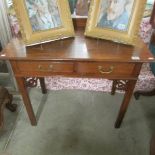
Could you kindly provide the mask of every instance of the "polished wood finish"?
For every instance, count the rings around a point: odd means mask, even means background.
[[[45,94],[47,93],[47,91],[45,83],[45,79],[41,77],[39,78],[41,89],[42,89],[42,93]]]
[[[20,74],[21,76],[21,74],[27,76],[34,74],[41,75],[39,76],[46,75],[51,75],[51,73],[56,74],[62,74],[67,73],[65,74],[72,73],[73,73],[74,69],[74,64],[71,62],[62,62],[56,61],[58,62],[54,61],[55,62],[47,61],[18,61],[19,62],[14,62],[14,65],[16,65],[16,74]],[[24,71],[23,69],[24,67]]]
[[[122,63],[116,62],[118,63],[108,62],[82,62],[77,64],[77,70],[78,74],[86,75],[87,76],[91,76],[96,75],[98,77],[102,77],[104,74],[104,77],[106,77],[110,79],[111,78],[115,78],[113,77],[117,78],[130,77],[132,78],[133,77],[132,73],[135,66],[135,64],[133,63]],[[121,67],[121,71],[120,69]]]
[[[126,63],[130,62],[134,63],[147,62],[155,61],[149,58],[153,58],[152,54],[149,51],[148,47],[141,40],[137,45],[137,46],[138,47],[134,46],[125,45],[104,40],[85,37],[84,37],[83,33],[85,33],[81,30],[76,32],[76,37],[74,38],[70,38],[62,40],[49,42],[49,43],[42,44],[29,47],[25,47],[24,43],[20,40],[16,39],[13,39],[0,54],[0,59],[2,59],[7,60],[5,59],[11,60],[11,62],[23,61],[24,60],[29,61],[27,60],[40,61],[44,60],[47,61],[59,61],[63,62],[67,61],[74,62],[80,62],[78,61],[85,62],[122,62]],[[135,60],[132,58],[136,56]]]
[[[116,88],[117,80],[113,80],[112,84],[111,95],[115,95],[116,91]]]
[[[126,92],[115,125],[116,128],[120,127],[122,121],[126,111],[137,79],[140,71],[141,65],[145,62],[149,62],[154,61],[154,58],[144,43],[140,40],[137,46],[130,46],[112,42],[104,40],[89,38],[83,35],[84,31],[80,28],[80,29],[76,31],[76,37],[47,43],[30,47],[25,47],[22,41],[17,39],[13,39],[5,48],[0,56],[0,59],[4,59],[9,60],[12,66],[19,88],[23,98],[24,103],[32,125],[36,125],[36,118],[34,114],[30,100],[25,86],[24,77],[38,77],[42,78],[45,76],[51,76],[57,75],[71,77],[84,77],[105,78],[115,80],[128,80]],[[46,85],[42,85],[44,93],[45,86]]]
[[[115,124],[115,128],[119,128],[121,124],[123,119],[128,107],[133,91],[135,87],[135,85],[137,80],[129,80],[127,83],[127,84],[126,88],[127,86],[125,93],[122,104],[120,108],[119,114],[118,115],[117,120]],[[140,73],[141,65],[143,64],[137,64],[134,70],[134,74],[138,76],[139,71]]]
[[[132,81],[132,80],[128,82],[127,87],[127,91],[125,93],[123,101],[121,106],[120,109],[117,119],[117,121],[115,123],[115,128],[119,128],[121,124],[125,114],[127,110],[127,108],[129,104],[133,91],[136,83],[136,81]]]
[[[35,116],[31,103],[27,90],[25,82],[25,78],[23,77],[16,77],[16,81],[18,85],[20,93],[21,93],[23,100],[25,106],[29,117],[30,121],[32,125],[37,125],[36,117]]]

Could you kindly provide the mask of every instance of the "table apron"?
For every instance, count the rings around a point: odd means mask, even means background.
[[[140,65],[137,63],[123,62],[94,62],[80,61],[76,62],[72,61],[55,61],[37,60],[39,61],[32,60],[34,61],[27,60],[23,61],[19,60],[12,60],[11,63],[14,73],[16,77],[35,77],[56,76],[74,77],[91,78],[96,78],[117,79],[127,79],[136,80],[138,77],[139,72],[135,72],[136,65]]]

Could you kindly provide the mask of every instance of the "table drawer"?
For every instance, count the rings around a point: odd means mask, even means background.
[[[72,73],[74,70],[74,64],[71,62],[59,62],[43,61],[17,61],[16,64],[18,69],[17,70],[17,71],[22,72],[38,72],[36,73],[44,72],[42,73],[48,72],[53,73],[51,72],[56,73]]]
[[[104,62],[106,63],[94,62],[81,62],[77,64],[77,72],[83,75],[93,75],[100,76],[104,75],[109,76],[130,76],[132,75],[135,64],[133,63],[112,63]]]

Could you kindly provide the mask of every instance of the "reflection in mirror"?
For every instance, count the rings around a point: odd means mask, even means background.
[[[116,30],[127,31],[128,27],[129,27],[130,19],[132,15],[131,13],[133,8],[134,0],[110,0],[112,1],[106,0],[101,0],[100,9],[97,22],[97,26],[99,27],[110,28]]]
[[[71,13],[73,17],[80,16],[86,16],[87,18],[89,5],[90,4],[90,0],[69,0],[69,2]]]
[[[57,28],[62,26],[61,20],[57,3],[57,0],[25,0],[26,5],[26,9],[27,9],[30,21],[30,23],[32,27],[32,31],[35,32],[35,31],[48,30],[53,28]]]

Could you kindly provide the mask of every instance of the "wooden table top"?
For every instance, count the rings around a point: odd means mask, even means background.
[[[23,40],[16,39],[12,39],[11,41],[6,47],[0,54],[0,59],[15,60],[66,60],[83,61],[81,60],[90,61],[101,61],[132,62],[150,62],[155,61],[155,60],[153,56],[150,52],[146,44],[145,45],[142,41],[138,41],[137,46],[122,45],[124,44],[115,43],[111,41],[104,40],[85,37],[84,35],[84,31],[82,30],[77,30],[75,38],[69,38],[50,42],[39,45],[37,45],[26,47],[22,41]]]

